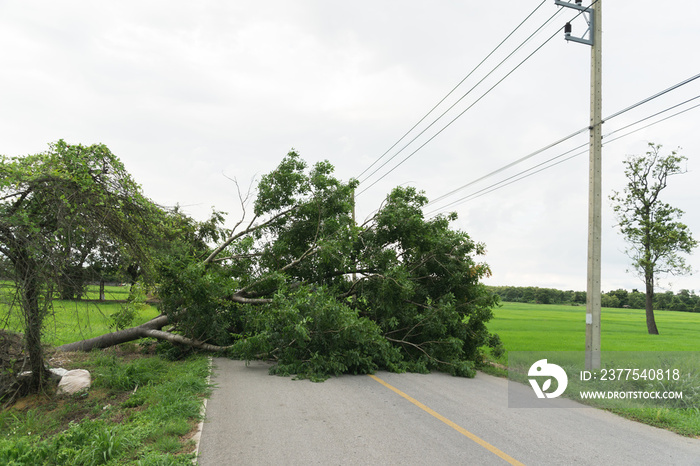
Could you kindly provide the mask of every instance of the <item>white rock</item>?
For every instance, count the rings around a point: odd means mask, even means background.
[[[58,384],[57,394],[74,394],[83,390],[89,389],[91,385],[91,377],[89,371],[81,369],[67,371]]]
[[[51,368],[50,371],[52,373],[60,377],[66,376],[64,375],[69,372],[67,369],[61,368]]]

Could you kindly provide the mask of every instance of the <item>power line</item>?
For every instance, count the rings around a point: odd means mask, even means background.
[[[631,110],[642,105],[663,95],[674,90],[683,86],[699,78],[700,78],[700,74],[698,74],[685,80],[666,89],[624,109],[606,118],[605,120],[610,120]]]
[[[581,155],[588,153],[588,149],[586,149],[550,165],[529,173],[526,172],[533,169],[525,170],[511,177],[501,181],[481,190],[471,194],[449,205],[431,212],[431,213],[442,211],[450,206],[456,206],[490,193],[538,173]],[[561,155],[549,160],[550,161],[581,148],[589,145],[586,143]],[[524,175],[505,184],[504,182],[520,175]]]
[[[369,186],[359,192],[356,196],[358,196],[372,187],[401,165],[430,142],[445,129],[450,126],[467,111],[470,109],[524,63],[538,51],[556,35],[556,32],[546,41],[525,59],[487,91],[478,99],[420,146]],[[453,105],[432,123],[395,154],[387,161],[365,178],[361,183],[375,174],[385,166],[411,144],[441,118],[467,95],[464,96]],[[555,14],[550,17],[545,23],[532,34],[513,52],[503,61],[486,76],[488,77],[496,69],[551,21],[555,17],[562,11],[558,10]],[[578,16],[582,15],[584,11],[579,11],[570,21],[575,20]],[[590,6],[596,4],[599,0],[595,0]],[[486,77],[476,85],[481,83]],[[473,87],[467,94],[474,89]]]
[[[433,205],[446,198],[483,180],[493,176],[513,166],[531,158],[588,130],[590,127],[585,127],[528,155],[508,164],[481,177],[457,188],[429,202],[426,206]],[[666,89],[625,108],[603,119],[603,122],[611,120],[655,99],[692,82],[700,77],[700,73],[692,77],[682,81]],[[668,111],[671,109],[689,102],[690,101],[686,101],[660,113]],[[646,119],[652,118],[657,115],[652,115]],[[639,122],[633,123],[638,124]]]
[[[509,72],[475,101],[459,114],[421,145],[391,169],[359,193],[356,195],[358,196],[372,187],[401,165],[450,126],[465,113],[469,110],[490,93],[490,92],[507,78],[556,36],[560,31],[558,30]]]
[[[673,109],[677,108],[700,98],[700,95],[699,95],[685,101],[663,110],[642,119],[606,134],[605,137],[609,137],[611,135],[624,130],[628,128],[636,125],[644,121],[648,120]],[[696,106],[690,108],[653,123],[651,125],[658,123],[667,119],[686,112],[687,111],[696,107]],[[649,126],[648,125],[634,131],[636,132]],[[619,137],[614,139],[614,140],[619,139]]]
[[[464,189],[499,173],[509,168],[533,157],[572,138],[584,132],[588,131],[589,128],[585,127],[563,138],[544,147],[502,167],[464,185],[441,196],[429,202],[427,205],[432,205]]]
[[[498,186],[498,188],[493,189],[488,192],[501,188],[526,177],[526,176],[500,186],[499,185],[541,166],[548,163],[569,153],[582,148],[588,146],[588,142],[566,152],[520,172],[507,178],[461,198],[446,205],[429,212],[428,215],[441,211],[460,204],[475,197],[480,197],[475,195],[494,187]],[[571,158],[587,152],[586,151],[573,155]],[[557,164],[552,165],[541,169],[543,170]],[[542,170],[539,170],[529,175],[528,176],[537,173]]]
[[[395,147],[403,140],[446,100],[451,95],[497,51],[498,51],[505,42],[523,26],[525,22],[537,12],[548,0],[543,0],[516,28],[512,31],[478,64],[431,109],[412,127],[376,160],[361,173],[356,178],[358,179],[368,171],[391,151]],[[371,173],[368,178],[372,176]]]
[[[588,145],[588,142],[511,176],[461,198],[435,210],[428,212],[427,215],[431,215],[485,195],[555,166],[588,152],[587,150],[582,151],[539,169],[540,170],[532,171],[537,168],[571,153]],[[700,103],[678,112],[612,139],[606,139],[611,135],[619,132],[686,104],[700,98],[700,94],[681,103],[674,105],[652,115],[648,116],[617,130],[611,132],[605,135],[604,145],[608,144],[650,127],[675,117],[694,109],[700,107]]]
[[[574,151],[587,146],[587,143],[576,147],[566,152],[520,172],[510,177],[500,181],[451,203],[428,213],[430,215],[461,204],[497,190],[553,167],[581,155],[588,153],[588,150],[582,151],[535,171],[531,171],[536,168],[560,158]],[[687,112],[693,109],[700,107],[700,103],[696,105],[644,126],[612,139],[605,140],[604,145],[611,143],[647,128]],[[681,104],[676,105],[656,114],[642,119],[625,127],[628,128],[648,119],[670,110],[690,101],[700,98],[700,96],[698,96]],[[604,136],[607,137],[623,129],[619,129]],[[519,178],[513,179],[519,176]]]
[[[529,41],[556,16],[559,14],[559,11],[553,15],[504,59],[475,85],[425,128],[391,157],[366,177],[362,182],[366,181],[382,169],[442,118],[460,102],[489,77]],[[487,91],[464,111],[421,146],[387,172],[382,177],[360,193],[358,195],[370,188],[375,184],[397,168],[439,134],[489,93],[494,88],[534,54],[534,53],[529,56],[495,85]],[[541,45],[535,52],[539,50],[544,44]]]
[[[606,141],[606,144],[617,140],[630,135],[657,124],[687,112],[693,109],[700,107],[700,103],[693,106],[664,118],[656,121],[625,134],[617,137],[610,140]],[[700,98],[700,95],[694,98],[689,100],[694,100]],[[622,129],[615,131],[616,132],[621,131]],[[645,119],[640,121],[647,120]],[[630,127],[631,125],[626,126]]]
[[[361,173],[357,176],[357,180],[369,170],[383,158],[395,147],[403,140],[446,100],[452,94],[497,51],[501,48],[501,46],[531,18],[548,0],[543,0],[516,28],[512,31],[475,67],[429,111],[396,142],[368,167]],[[376,171],[375,171],[366,178],[370,178]],[[465,95],[460,100],[467,96]],[[384,165],[378,168],[381,169]]]

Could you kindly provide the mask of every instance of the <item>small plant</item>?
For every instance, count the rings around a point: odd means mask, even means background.
[[[136,466],[191,466],[192,462],[190,455],[184,455],[174,456],[170,454],[164,454],[157,452],[152,452],[136,462]]]
[[[122,330],[132,325],[139,312],[140,312],[145,304],[147,297],[144,285],[138,282],[131,286],[127,302],[121,305],[119,310],[110,315],[111,327],[117,330]]]
[[[116,429],[111,429],[99,430],[94,437],[91,445],[93,457],[95,462],[94,464],[103,464],[118,456],[122,449],[122,439],[119,435]]]
[[[172,453],[178,450],[182,447],[179,441],[176,437],[169,435],[159,437],[154,446],[157,450],[166,453]]]
[[[132,325],[137,314],[136,306],[129,302],[128,302],[121,305],[119,310],[115,312],[110,315],[110,327],[116,330],[122,330]]]
[[[94,384],[95,386],[124,391],[129,390],[133,390],[137,387],[142,387],[159,378],[160,374],[166,370],[166,362],[160,358],[144,358],[138,359],[128,364],[124,364],[112,355],[111,357],[101,358]]]
[[[163,433],[171,435],[175,435],[180,436],[187,434],[191,430],[191,426],[187,419],[179,418],[168,421],[163,428]]]

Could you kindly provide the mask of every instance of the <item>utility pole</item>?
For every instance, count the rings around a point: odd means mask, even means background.
[[[353,189],[352,194],[352,218],[353,227],[354,229],[357,225],[356,216],[356,202],[355,189]],[[357,279],[357,275],[355,270],[357,269],[356,263],[355,262],[353,266],[354,268],[352,275],[353,287]]]
[[[581,6],[583,0],[577,0],[573,3],[555,0],[555,4],[579,10],[586,18],[590,29],[581,37],[571,36],[572,28],[570,22],[565,25],[565,40],[591,45],[591,91],[589,181],[588,244],[586,327],[585,358],[585,366],[587,370],[600,368],[601,364],[601,263],[602,205],[602,80],[602,0],[593,1],[592,5],[588,7]]]

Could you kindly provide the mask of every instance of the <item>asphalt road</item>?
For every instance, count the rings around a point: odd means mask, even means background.
[[[480,373],[473,379],[458,378],[443,374],[397,374],[381,372],[375,376],[344,376],[317,383],[267,375],[269,365],[253,361],[247,368],[243,362],[215,358],[213,381],[217,386],[208,402],[200,446],[199,464],[204,466],[333,464],[488,465],[700,465],[700,440],[685,438],[664,430],[636,423],[593,408],[561,408],[533,409],[508,407],[508,381]]]

